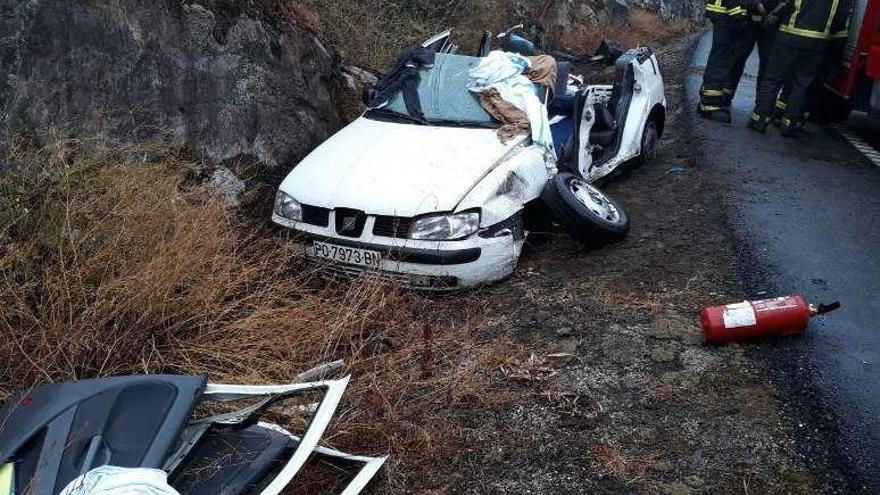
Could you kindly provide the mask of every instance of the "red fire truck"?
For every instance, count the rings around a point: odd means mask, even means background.
[[[855,0],[853,15],[850,25],[850,33],[837,60],[832,67],[824,87],[824,97],[817,102],[818,113],[823,114],[831,120],[844,120],[851,110],[865,111],[880,118],[880,0]]]

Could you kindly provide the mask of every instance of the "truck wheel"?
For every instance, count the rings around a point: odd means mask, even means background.
[[[560,173],[547,183],[542,194],[542,199],[555,220],[578,241],[589,247],[599,247],[622,240],[630,230],[629,218],[621,206],[598,189],[579,177],[569,173]]]

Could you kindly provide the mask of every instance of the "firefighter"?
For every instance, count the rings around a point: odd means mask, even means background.
[[[749,127],[758,132],[765,132],[778,102],[784,110],[779,131],[783,136],[792,137],[802,128],[805,122],[810,90],[822,69],[831,40],[847,37],[849,18],[852,8],[852,0],[795,0],[791,15],[781,23],[771,57],[768,72],[758,89],[757,102],[749,122]],[[787,100],[778,98],[784,84],[787,88]]]
[[[730,80],[734,67],[736,55],[739,51],[738,45],[741,41],[741,35],[748,22],[747,11],[749,6],[760,5],[756,0],[708,0],[706,7],[706,15],[713,24],[713,33],[712,46],[707,63],[700,92],[699,115],[709,119],[725,123],[731,123],[730,106],[730,88],[735,87]]]
[[[734,97],[737,87],[745,68],[747,61],[757,44],[759,60],[759,67],[757,79],[757,87],[759,87],[767,72],[767,68],[775,38],[781,20],[787,18],[791,11],[791,0],[763,0],[760,5],[766,10],[762,13],[756,6],[749,10],[750,23],[743,29],[734,58],[734,62],[730,78],[730,85],[725,89],[728,105]]]

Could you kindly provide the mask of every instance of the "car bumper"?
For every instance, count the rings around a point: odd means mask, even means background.
[[[325,262],[328,273],[348,277],[356,277],[364,275],[387,280],[411,288],[431,290],[451,290],[469,288],[497,281],[509,276],[514,270],[521,252],[523,241],[510,234],[493,237],[482,237],[477,234],[465,239],[453,241],[426,241],[375,236],[368,233],[373,228],[365,228],[362,236],[356,239],[337,236],[331,229],[287,220],[273,214],[273,223],[298,231],[307,242],[320,241],[339,246],[363,249],[380,252],[382,260],[378,269],[316,258],[316,261]]]

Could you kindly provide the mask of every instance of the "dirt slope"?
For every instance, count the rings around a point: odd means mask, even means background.
[[[512,329],[515,342],[529,350],[533,358],[505,369],[502,374],[524,395],[520,402],[500,410],[475,411],[466,444],[445,474],[436,478],[436,489],[460,493],[676,493],[813,493],[810,478],[792,460],[791,439],[783,429],[772,386],[759,374],[738,345],[712,349],[702,343],[696,316],[701,306],[727,299],[735,290],[734,255],[714,190],[703,173],[689,133],[690,113],[680,107],[681,85],[678,78],[689,65],[682,58],[686,41],[661,54],[671,112],[658,160],[613,181],[606,189],[626,205],[633,219],[633,232],[625,242],[599,251],[584,252],[562,233],[532,247],[513,279],[470,297],[486,299],[491,332]]]

